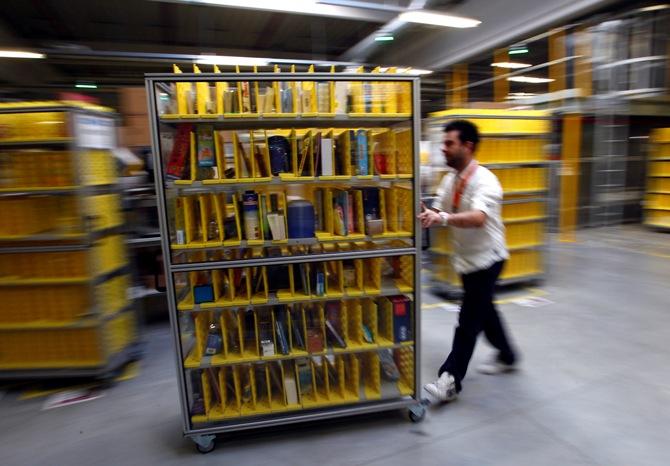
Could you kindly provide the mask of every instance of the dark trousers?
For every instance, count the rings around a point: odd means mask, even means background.
[[[494,286],[504,264],[504,260],[496,263],[489,268],[461,275],[464,291],[459,317],[459,322],[454,335],[452,350],[447,359],[439,369],[438,376],[447,371],[455,378],[457,390],[461,391],[461,382],[465,376],[479,333],[483,331],[487,339],[499,352],[499,360],[509,364],[515,363],[515,354],[507,338],[503,322],[493,302]]]

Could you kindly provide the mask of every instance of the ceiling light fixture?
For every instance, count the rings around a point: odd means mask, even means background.
[[[191,3],[206,4],[218,6],[271,11],[284,12],[306,13],[315,12],[319,7],[318,2],[314,0],[293,0],[284,2],[280,2],[276,0],[198,0],[194,1],[186,0],[182,0],[183,3]]]
[[[45,55],[41,53],[37,53],[24,51],[8,50],[0,50],[0,58],[8,58],[31,59],[41,59],[45,58]]]
[[[670,8],[670,4],[657,4],[659,5],[655,5],[641,8],[637,11],[644,12],[650,12],[662,10]]]
[[[394,40],[394,36],[389,34],[379,34],[381,35],[377,35],[374,40],[377,41],[392,41]]]
[[[194,60],[194,64],[205,65],[240,66],[266,66],[270,63],[268,59],[249,57],[226,56],[210,55],[203,55]]]
[[[526,68],[531,66],[533,65],[523,63],[513,62],[498,62],[490,64],[493,67],[503,68],[510,69],[515,69]]]
[[[521,92],[518,92],[514,93],[509,93],[507,97],[508,100],[516,100],[527,99],[535,96],[538,94],[533,93]]]
[[[524,54],[529,53],[529,50],[526,45],[519,45],[515,46],[511,46],[508,51],[508,54],[511,55],[520,54]]]
[[[416,76],[432,74],[434,72],[431,70],[422,69],[418,69],[407,67],[401,67],[396,69],[399,74],[405,74],[416,75]]]
[[[439,13],[431,12],[424,10],[419,10],[415,11],[410,11],[402,13],[398,16],[398,20],[405,22],[457,28],[470,28],[478,26],[481,22],[481,21],[474,19],[443,14]]]
[[[92,83],[77,83],[76,85],[75,83],[75,88],[82,89],[97,89],[98,87],[96,84]]]
[[[527,76],[513,76],[506,79],[511,82],[528,83],[533,84],[546,83],[555,81],[554,79],[548,78],[543,78]]]

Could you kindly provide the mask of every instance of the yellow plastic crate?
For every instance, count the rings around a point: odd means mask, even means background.
[[[508,248],[513,249],[513,248],[537,246],[543,244],[544,240],[544,224],[540,222],[528,222],[524,223],[517,223],[506,226],[506,239]]]
[[[651,132],[651,142],[656,143],[670,143],[670,128],[657,128]]]
[[[544,154],[544,139],[524,139],[496,138],[486,137],[481,139],[477,152],[477,158],[479,162],[483,164],[494,163],[510,163],[533,162],[544,161],[546,158]]]
[[[93,264],[94,270],[97,275],[107,273],[119,268],[127,263],[125,247],[123,236],[119,235],[115,235],[106,237],[96,242],[92,250],[93,256]]]
[[[7,254],[0,254],[0,278],[25,280],[30,279],[84,279],[110,272],[115,270],[126,264],[125,251],[123,236],[115,235],[98,240],[90,250],[63,252],[38,252]],[[93,256],[90,263],[91,268],[89,272],[89,253]]]
[[[108,280],[97,286],[95,290],[96,304],[99,311],[105,315],[114,313],[126,307],[130,302],[127,295],[127,291],[131,284],[130,276],[126,275],[122,275]]]
[[[670,193],[670,177],[666,178],[650,178],[648,181],[648,191],[659,192],[666,192]]]
[[[0,370],[58,369],[102,367],[106,365],[110,357],[126,348],[130,344],[136,340],[137,334],[134,314],[126,312],[106,322],[90,327],[25,330],[0,330]]]
[[[14,189],[27,188],[38,188],[69,187],[75,185],[75,177],[70,152],[64,151],[24,150],[25,151],[7,152],[0,154],[0,188]]]
[[[515,192],[526,191],[536,191],[546,189],[547,185],[546,169],[542,168],[517,168],[513,169],[494,169],[492,171],[497,177],[503,189],[504,193],[514,194]]]
[[[438,282],[447,284],[454,287],[461,286],[460,278],[453,268],[450,257],[445,255],[434,255],[432,259],[432,279]]]
[[[93,219],[90,226],[94,231],[96,230],[112,228],[123,224],[124,220],[121,211],[121,200],[119,194],[103,194],[85,198],[86,211],[88,217]]]
[[[521,250],[519,251],[513,251],[510,253],[510,257],[506,263],[500,278],[501,280],[516,279],[538,275],[543,272],[542,255],[540,250]]]
[[[653,161],[649,163],[648,172],[650,176],[655,176],[670,177],[670,161]]]
[[[6,142],[29,141],[56,140],[62,139],[68,137],[68,120],[66,112],[27,112],[25,113],[12,113],[0,114],[0,141]]]
[[[466,119],[477,125],[480,133],[484,135],[519,134],[545,134],[551,131],[551,121],[545,118],[551,115],[545,111],[522,111],[491,109],[453,109],[449,110],[431,113],[430,117],[438,118],[461,119]]]
[[[29,287],[0,287],[0,324],[13,324],[43,322],[67,322],[75,320],[90,309],[90,288],[86,285],[41,285]]]
[[[87,186],[97,185],[112,184],[116,182],[118,176],[116,166],[116,161],[110,151],[102,150],[92,150],[78,155],[79,159],[80,172],[82,175],[82,183]]]
[[[647,209],[670,210],[670,193],[666,194],[647,194],[645,200],[645,208]]]
[[[105,333],[103,337],[107,346],[107,350],[110,354],[115,354],[121,351],[133,342],[137,340],[137,326],[134,313],[130,312],[125,312],[106,323],[104,329]]]
[[[645,211],[645,222],[647,225],[656,226],[667,228],[670,228],[670,210],[657,210],[649,209]]]
[[[88,276],[87,261],[87,251],[73,251],[71,252],[40,252],[28,253],[0,254],[0,278],[22,279],[75,278],[84,278]]]
[[[503,220],[506,222],[520,221],[521,220],[542,217],[546,215],[545,210],[545,203],[541,202],[522,202],[524,203],[508,204],[503,204],[502,209]]]
[[[77,211],[76,199],[72,196],[41,196],[39,197],[0,198],[0,212],[4,213],[0,217],[0,237],[14,238],[50,232],[55,233],[72,234],[81,233],[81,221]]]

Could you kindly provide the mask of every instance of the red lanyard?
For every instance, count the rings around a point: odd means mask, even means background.
[[[461,175],[456,175],[455,185],[453,193],[452,204],[452,209],[454,213],[459,210],[461,198],[464,191],[470,178],[475,172],[478,166],[477,162],[473,159],[471,162]]]

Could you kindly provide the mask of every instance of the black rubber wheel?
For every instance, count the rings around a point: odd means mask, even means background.
[[[408,413],[410,421],[414,423],[418,423],[423,421],[425,419],[426,411],[425,407],[421,406],[420,406],[416,408],[410,409]]]
[[[201,446],[201,445],[196,443],[196,448],[200,454],[206,454],[212,452],[215,448],[215,443],[216,442],[212,441],[205,446]]]

